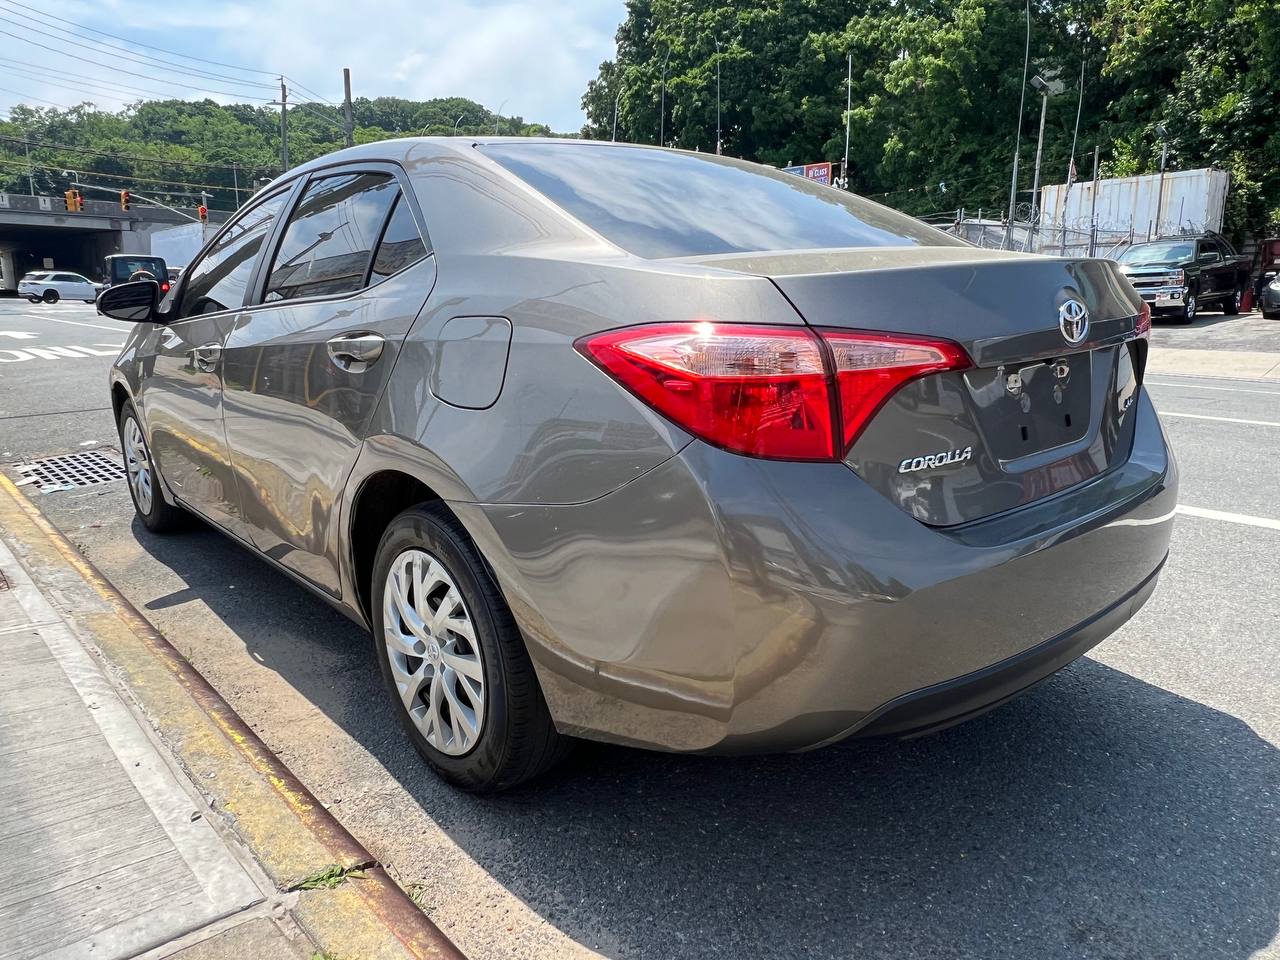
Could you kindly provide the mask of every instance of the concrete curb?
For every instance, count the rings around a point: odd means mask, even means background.
[[[281,891],[301,890],[292,914],[325,954],[350,960],[466,960],[460,950],[426,917],[361,844],[322,805],[184,657],[79,552],[8,479],[0,473],[0,524],[20,546],[24,562],[61,593],[93,593],[99,602],[78,608],[74,619],[95,644],[175,757],[261,864],[262,869]],[[305,889],[306,881],[333,868],[356,873],[336,886]]]

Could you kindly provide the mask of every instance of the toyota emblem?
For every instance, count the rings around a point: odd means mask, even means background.
[[[1088,333],[1089,323],[1088,312],[1085,306],[1079,301],[1075,299],[1067,299],[1059,308],[1059,324],[1062,335],[1069,344],[1076,345],[1084,341]]]

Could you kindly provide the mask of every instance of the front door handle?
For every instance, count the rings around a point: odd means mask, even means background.
[[[359,333],[340,336],[330,339],[327,344],[328,352],[335,365],[344,370],[355,373],[362,372],[380,357],[385,345],[385,339],[380,335],[372,333]]]
[[[222,349],[219,344],[213,343],[191,349],[196,367],[205,372],[211,372],[215,370],[221,357]]]

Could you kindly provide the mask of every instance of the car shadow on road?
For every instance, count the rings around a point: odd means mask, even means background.
[[[252,562],[236,546],[206,529],[175,538],[153,538],[135,524],[136,537],[244,640],[253,657],[274,670],[357,741],[465,852],[538,915],[576,941],[618,958],[722,957],[997,958],[1249,958],[1272,942],[1280,913],[1280,753],[1241,720],[1086,658],[1027,695],[985,716],[933,737],[904,742],[849,742],[809,754],[729,759],[672,756],[589,744],[543,780],[496,798],[471,798],[439,783],[398,734],[364,634],[279,574],[264,571],[259,591],[227,590],[225,569]]]

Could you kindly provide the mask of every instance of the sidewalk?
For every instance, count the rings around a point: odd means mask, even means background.
[[[336,822],[174,649],[147,624],[30,505],[5,477],[0,477],[0,785],[0,852],[10,869],[0,897],[0,960],[145,957],[190,960],[352,960],[461,959],[460,955],[359,844]]]

